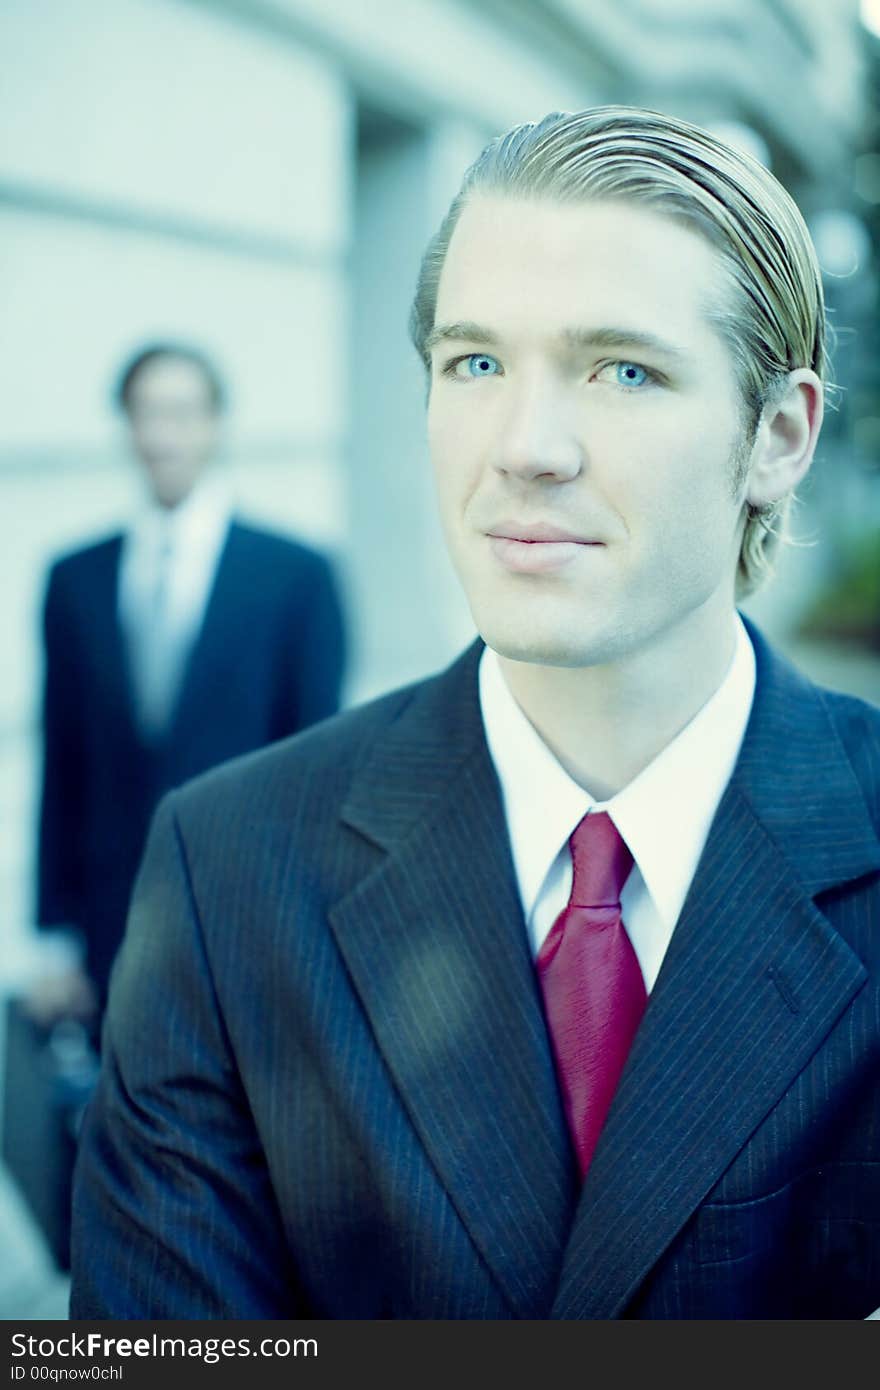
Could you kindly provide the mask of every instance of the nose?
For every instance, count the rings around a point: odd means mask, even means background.
[[[584,464],[584,453],[564,390],[545,375],[537,373],[528,380],[522,379],[509,391],[496,440],[493,462],[497,472],[526,480],[542,477],[559,481],[571,480],[578,475]]]

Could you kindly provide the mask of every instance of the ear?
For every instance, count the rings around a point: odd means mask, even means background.
[[[754,506],[759,507],[776,502],[794,489],[806,474],[811,464],[823,417],[824,401],[823,385],[815,372],[808,369],[799,369],[790,373],[785,386],[764,409],[753,446],[744,499]]]

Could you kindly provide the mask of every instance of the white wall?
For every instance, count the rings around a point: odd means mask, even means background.
[[[172,0],[15,0],[0,13],[0,49],[6,56],[0,99],[0,178],[28,185],[203,225],[275,236],[282,244],[307,246],[321,254],[346,245],[346,181],[338,160],[349,116],[333,68],[313,54],[223,18],[222,8],[198,8]]]
[[[538,119],[552,109],[575,110],[599,99],[596,77],[602,65],[584,44],[578,50],[557,35],[552,13],[542,22],[546,4],[515,4],[502,0],[477,5],[450,0],[272,0],[280,33],[286,19],[291,32],[333,54],[374,97],[378,92],[400,114],[418,112],[430,119],[461,119],[496,133],[520,121]],[[262,0],[235,0],[236,5],[256,14],[263,9]]]
[[[144,339],[178,334],[206,344],[231,381],[234,410],[231,424],[237,438],[249,440],[318,439],[337,441],[345,408],[345,377],[331,366],[341,360],[346,292],[341,258],[312,263],[231,252],[220,246],[156,236],[136,227],[129,229],[0,207],[0,241],[3,251],[0,279],[4,325],[0,351],[0,465],[37,454],[45,460],[88,447],[106,449],[118,427],[109,408],[111,387],[122,361]]]

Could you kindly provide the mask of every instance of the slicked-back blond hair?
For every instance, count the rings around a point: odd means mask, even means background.
[[[827,373],[825,314],[820,270],[808,230],[793,200],[774,176],[757,161],[689,122],[635,107],[607,106],[576,113],[552,113],[538,123],[521,125],[492,141],[465,174],[462,186],[423,258],[411,315],[411,334],[418,353],[429,367],[426,340],[434,325],[438,287],[448,246],[464,206],[478,192],[557,201],[618,200],[640,202],[699,231],[715,247],[723,272],[721,294],[705,311],[730,351],[744,407],[746,436],[750,445],[765,405],[771,404],[792,370],[811,367],[823,381]],[[773,554],[785,528],[791,497],[763,508],[747,507],[737,573],[737,595],[749,594],[772,570]]]

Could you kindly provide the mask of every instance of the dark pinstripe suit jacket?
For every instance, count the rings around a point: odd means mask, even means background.
[[[478,717],[475,646],[446,673],[204,777],[166,800],[155,822],[111,996],[102,1080],[85,1126],[75,1189],[72,1315],[77,1318],[318,1317],[420,1318],[862,1318],[880,1304],[880,710],[812,687],[755,637],[759,675],[752,719],[583,1189],[579,1192],[553,1072],[495,778]]]

